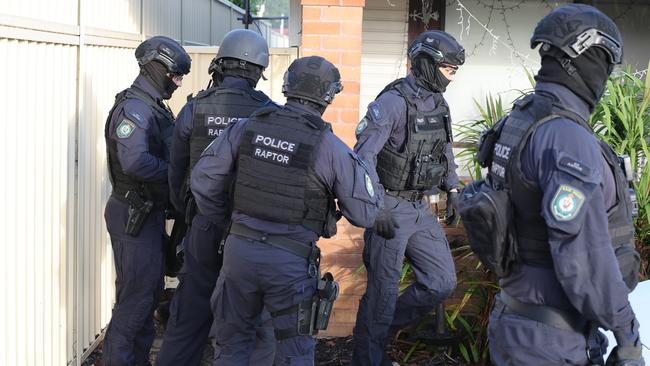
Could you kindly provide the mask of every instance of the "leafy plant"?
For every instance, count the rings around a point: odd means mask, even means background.
[[[464,167],[468,172],[471,178],[474,180],[482,179],[482,172],[477,160],[476,156],[481,135],[497,123],[507,112],[503,107],[503,103],[501,97],[494,98],[490,93],[485,97],[485,106],[483,106],[476,100],[473,101],[480,114],[480,118],[472,121],[468,124],[458,126],[460,140],[459,141],[464,148],[457,156],[458,160],[469,159]]]
[[[632,167],[637,175],[634,182],[637,198],[639,213],[635,221],[637,250],[641,253],[643,274],[646,278],[648,274],[648,254],[650,250],[650,168],[647,163],[650,153],[648,135],[650,128],[650,79],[646,77],[645,81],[632,74],[629,67],[624,71],[617,73],[608,79],[606,91],[596,107],[590,119],[596,133],[618,153],[630,156]]]

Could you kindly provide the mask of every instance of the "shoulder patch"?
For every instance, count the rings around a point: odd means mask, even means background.
[[[559,221],[569,221],[573,219],[577,216],[585,201],[585,196],[582,191],[572,186],[563,184],[557,190],[551,202],[551,211],[555,219]]]
[[[574,159],[567,156],[563,156],[558,162],[559,168],[579,178],[585,179],[591,176],[591,169],[587,166]]]
[[[366,174],[365,172],[365,184],[366,190],[369,195],[371,198],[374,197],[375,194],[371,179],[367,172]]]
[[[358,136],[365,130],[368,125],[368,121],[367,117],[363,117],[365,118],[361,119],[357,126],[355,130],[355,134]]]
[[[375,103],[371,103],[368,110],[374,121],[377,121],[383,119],[383,114],[381,109],[379,105]]]
[[[117,137],[121,139],[127,138],[131,136],[136,127],[135,123],[127,119],[123,119],[119,125],[117,126],[116,133]]]

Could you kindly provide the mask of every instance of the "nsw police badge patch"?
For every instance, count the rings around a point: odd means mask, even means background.
[[[365,184],[367,192],[368,193],[370,197],[374,197],[374,193],[375,194],[371,179],[367,173],[365,173]]]
[[[123,119],[121,123],[118,126],[116,131],[117,137],[122,139],[130,137],[136,127],[134,123],[127,119]]]
[[[561,185],[555,194],[551,204],[551,211],[555,219],[559,221],[570,221],[576,217],[585,201],[585,195],[578,189],[568,185]]]
[[[366,117],[364,117],[359,123],[356,128],[355,133],[357,136],[361,134],[366,128],[368,124],[368,121]]]

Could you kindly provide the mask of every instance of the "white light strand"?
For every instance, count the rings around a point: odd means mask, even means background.
[[[647,76],[648,72],[648,69],[644,69],[646,70],[639,70],[635,71],[632,75],[640,79],[642,79]]]
[[[458,7],[460,8],[455,9],[459,11],[459,20],[457,24],[458,24],[461,26],[460,37],[460,41],[464,40],[463,39],[463,32],[465,27],[464,24],[464,14],[462,10],[462,8]],[[460,2],[459,3],[460,5]]]
[[[467,29],[464,25],[465,21],[464,20],[465,12],[467,15],[467,21],[469,24],[472,19],[492,37],[493,41],[492,47],[489,54],[496,53],[496,44],[499,44],[510,50],[511,54],[511,58],[515,55],[519,57],[523,62],[524,66],[530,68],[533,66],[528,62],[530,55],[526,54],[523,54],[508,44],[502,41],[499,36],[494,33],[492,28],[491,30],[485,25],[475,16],[474,16],[460,0],[456,0],[458,6],[457,10],[459,11],[459,21],[457,24],[461,25],[460,39],[462,40],[462,33]]]

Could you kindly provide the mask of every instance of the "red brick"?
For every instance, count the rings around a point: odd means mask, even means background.
[[[336,22],[321,22],[303,21],[302,30],[302,35],[340,35],[340,24]]]
[[[321,36],[317,35],[303,35],[301,41],[302,42],[301,47],[303,49],[316,49],[320,50],[322,47],[321,40]]]
[[[354,7],[364,7],[365,5],[365,0],[340,0],[341,5],[345,6]]]
[[[303,6],[302,11],[302,17],[303,21],[314,20],[320,20],[321,18],[322,10],[321,12],[322,7],[318,6]]]
[[[343,122],[355,124],[355,128],[358,123],[360,119],[359,118],[359,109],[355,109],[351,108],[352,109],[340,109],[340,118]]]
[[[360,65],[361,63],[361,54],[360,50],[356,51],[347,52],[349,51],[347,51],[342,53],[342,65],[345,66],[351,66]]]
[[[324,36],[322,40],[322,45],[323,49],[336,50],[348,50],[350,51],[361,50],[362,40],[360,36],[334,35]]]
[[[360,66],[339,66],[338,68],[340,72],[342,80],[345,81],[359,81],[360,79]],[[342,93],[346,93],[345,89]],[[358,107],[358,104],[354,107]]]
[[[324,6],[331,5],[340,5],[340,0],[302,0],[301,3],[303,6],[310,5],[326,5]]]
[[[341,310],[335,309],[332,311],[333,318],[332,320],[338,324],[343,323],[354,323],[356,320],[356,311],[351,311],[348,309]]]
[[[346,18],[346,13],[350,12],[348,8],[337,6],[328,6],[326,7],[322,7],[321,15],[321,19],[325,21],[340,21]]]
[[[354,327],[354,323],[347,323],[343,324],[330,322],[329,327],[328,325],[328,330],[319,332],[318,338],[335,337],[342,337],[346,336],[351,335]]]
[[[357,20],[355,18],[355,20],[348,22],[343,22],[341,25],[341,32],[342,34],[350,36],[357,35],[360,37],[362,33],[362,21],[361,19]]]
[[[344,91],[347,95],[347,93],[352,94],[357,94],[357,96],[360,92],[360,82],[357,81],[347,80],[343,82],[344,86]],[[344,54],[343,52],[342,57],[344,57],[345,53]]]
[[[331,51],[319,49],[308,49],[306,48],[301,50],[301,57],[315,55],[320,56],[326,59],[335,65],[340,64],[342,56],[340,52],[336,51]]]
[[[355,131],[356,127],[354,124],[348,123],[341,123],[337,124],[334,124],[333,127],[334,132],[339,138],[350,137],[354,137],[355,135]]]
[[[328,107],[322,117],[326,121],[334,124],[338,122],[338,112],[336,108],[332,107]]]
[[[348,94],[344,92],[336,96],[334,100],[332,105],[333,107],[348,108],[352,109],[354,108],[358,108],[359,102],[359,94]]]
[[[331,239],[324,243],[323,240],[319,241],[319,247],[325,256],[331,253],[362,253],[364,244],[361,234],[358,239],[353,240],[345,239]]]

